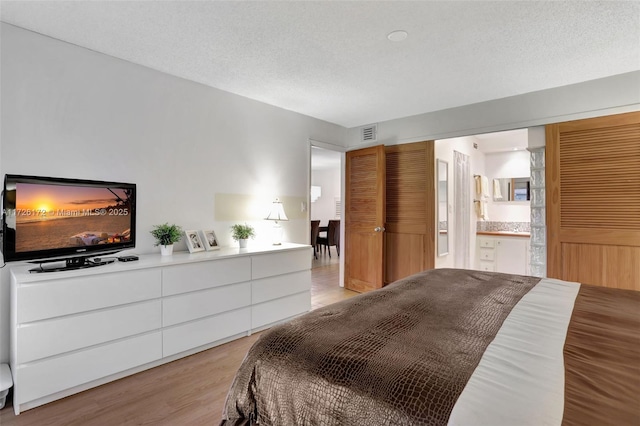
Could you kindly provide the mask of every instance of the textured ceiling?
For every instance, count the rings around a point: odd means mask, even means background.
[[[372,2],[366,1],[292,2],[154,1],[1,1],[0,14],[2,21],[167,73],[341,125],[352,127],[595,79],[640,69],[640,3],[635,1],[610,1],[600,2],[568,1]],[[409,32],[404,42],[390,42],[385,35],[397,29]]]

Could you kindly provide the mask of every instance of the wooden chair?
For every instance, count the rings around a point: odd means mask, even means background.
[[[335,246],[339,258],[340,252],[339,246],[340,242],[340,220],[330,220],[327,229],[327,237],[325,238],[322,237],[318,238],[318,242],[320,245],[325,247],[325,253],[328,249],[329,257],[331,257],[331,252],[330,247]]]
[[[340,220],[335,220],[336,224],[335,229],[334,240],[338,257],[340,256]]]
[[[317,258],[317,250],[319,235],[319,230],[320,220],[312,220],[311,223],[311,237],[310,244],[313,246],[314,250],[314,256],[316,260]]]

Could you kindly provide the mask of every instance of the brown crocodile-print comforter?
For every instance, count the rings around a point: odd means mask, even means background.
[[[316,310],[266,332],[252,347],[237,374],[226,401],[223,424],[305,425],[392,425],[446,424],[455,403],[487,347],[514,306],[540,279],[514,275],[450,269],[436,269],[415,275],[373,292]]]

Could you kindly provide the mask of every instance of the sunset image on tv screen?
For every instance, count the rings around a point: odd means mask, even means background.
[[[102,244],[110,244],[130,241],[130,233],[132,212],[131,207],[132,189],[57,185],[16,183],[16,208],[15,212],[16,234],[16,252],[53,249],[68,247],[79,247]]]

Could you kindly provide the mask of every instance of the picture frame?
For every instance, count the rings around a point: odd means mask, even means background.
[[[186,230],[185,233],[186,239],[186,243],[190,253],[199,252],[205,250],[205,246],[202,240],[198,231],[196,230]]]
[[[202,230],[202,240],[204,247],[207,251],[219,250],[220,248],[217,237],[214,230]]]

